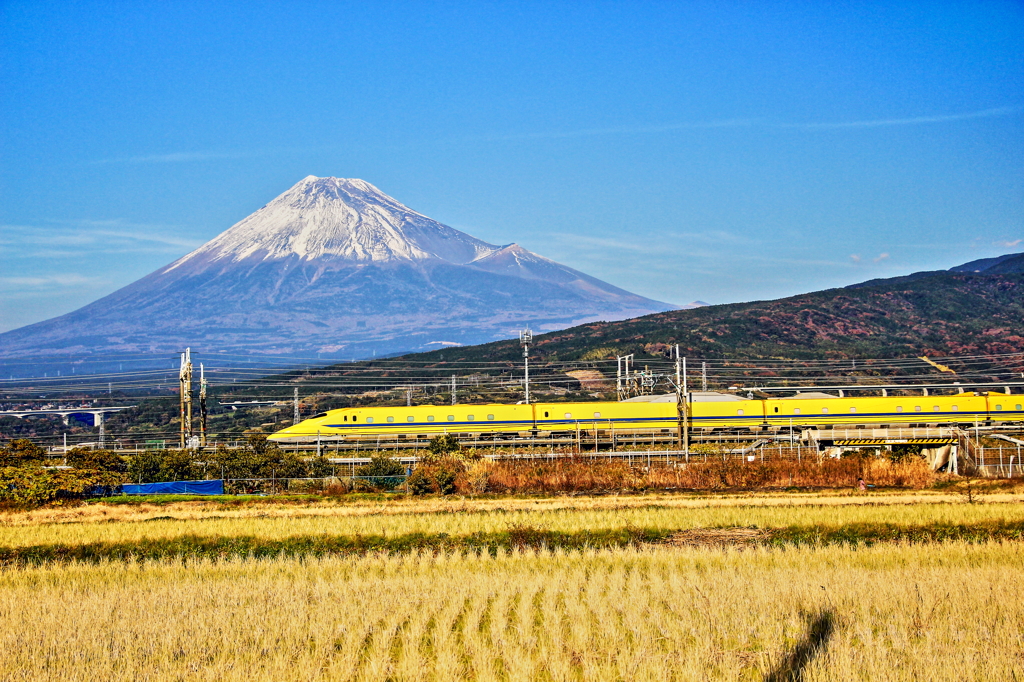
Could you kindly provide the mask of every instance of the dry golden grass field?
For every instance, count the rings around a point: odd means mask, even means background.
[[[252,537],[285,547],[291,539],[373,535],[394,538],[416,533],[445,538],[521,530],[566,532],[654,528],[659,540],[606,548],[549,546],[471,551],[429,548],[306,555],[187,554],[152,560],[45,560],[6,563],[0,573],[0,680],[458,680],[787,680],[1024,680],[1024,545],[1017,539],[803,543],[766,545],[755,539],[788,529],[852,528],[1009,527],[1018,535],[1024,520],[1024,496],[1009,488],[971,504],[955,493],[668,495],[499,499],[410,499],[284,503],[273,500],[236,506],[212,502],[86,506],[0,513],[0,549],[9,553],[32,547],[120,546],[179,539]]]

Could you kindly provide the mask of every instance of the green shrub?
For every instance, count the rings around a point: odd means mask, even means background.
[[[124,473],[128,471],[128,464],[123,457],[107,450],[94,450],[83,448],[74,448],[67,453],[66,460],[69,465],[77,469],[83,469]]]
[[[0,470],[0,500],[26,506],[37,506],[57,501],[82,498],[91,495],[109,494],[110,489],[120,485],[122,481],[122,475],[118,473],[92,470],[58,469],[47,469],[40,467],[5,467]]]
[[[888,454],[889,460],[895,463],[911,460],[910,459],[921,457],[922,445],[904,444],[892,445]]]
[[[406,469],[398,460],[384,455],[375,455],[370,462],[356,469],[355,475],[359,477],[362,484],[376,490],[391,490],[404,480]]]
[[[196,464],[193,451],[186,449],[181,450],[168,450],[163,454],[157,476],[157,481],[174,481],[193,480],[197,478]]]
[[[26,439],[14,439],[5,447],[0,447],[0,467],[17,467],[35,465],[41,465],[45,457],[45,449]]]
[[[428,494],[432,493],[444,495],[456,493],[456,479],[467,469],[462,461],[453,457],[446,457],[423,463],[415,469],[409,480],[409,491],[414,494]]]
[[[323,478],[331,476],[334,472],[334,467],[328,459],[322,455],[306,461],[307,476],[315,478]]]
[[[147,450],[140,450],[128,457],[127,468],[127,478],[131,481],[137,483],[144,483],[156,481],[161,469],[162,456],[159,451]]]
[[[437,459],[450,456],[461,451],[462,447],[458,440],[454,435],[448,434],[442,434],[431,439],[428,445],[428,455],[427,459]]]

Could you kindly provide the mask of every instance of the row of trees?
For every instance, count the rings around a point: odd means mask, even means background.
[[[332,475],[334,466],[323,456],[308,459],[304,459],[293,453],[283,451],[275,444],[268,441],[266,435],[256,434],[249,437],[243,448],[231,448],[221,445],[213,453],[202,453],[192,450],[145,450],[129,456],[125,461],[126,480],[138,483],[221,478],[231,479],[284,478],[318,478]]]
[[[303,459],[292,453],[285,452],[269,441],[265,435],[257,434],[250,437],[242,448],[220,447],[213,453],[202,453],[192,450],[143,450],[125,457],[106,450],[72,449],[62,457],[49,457],[45,449],[26,439],[17,439],[0,446],[0,503],[13,503],[19,505],[35,505],[108,493],[127,482],[155,482],[220,478],[243,479],[270,478],[318,478],[332,475],[333,467],[325,457]]]
[[[26,439],[16,439],[0,447],[0,503],[32,506],[108,492],[123,483],[124,461],[115,454],[104,451],[73,450],[67,454],[66,463],[59,464],[48,458],[43,448]]]

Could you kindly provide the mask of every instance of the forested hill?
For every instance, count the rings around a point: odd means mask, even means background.
[[[876,281],[865,286],[827,290],[775,300],[712,306],[688,310],[677,310],[616,322],[592,323],[536,337],[531,356],[541,361],[606,359],[629,353],[664,357],[677,342],[685,356],[696,358],[785,358],[794,359],[883,358],[923,355],[970,355],[1024,352],[1024,273],[982,274],[943,271],[918,277]],[[514,340],[405,356],[409,359],[437,362],[499,360],[516,361],[522,356],[519,342]]]

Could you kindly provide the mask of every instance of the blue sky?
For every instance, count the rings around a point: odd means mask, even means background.
[[[640,294],[679,304],[699,299],[715,303],[772,298],[1024,250],[1024,5],[1018,2],[356,3],[306,1],[265,3],[3,2],[0,15],[0,331],[66,313],[155,270],[221,232],[309,174],[364,178],[414,209],[493,243],[513,242]]]

